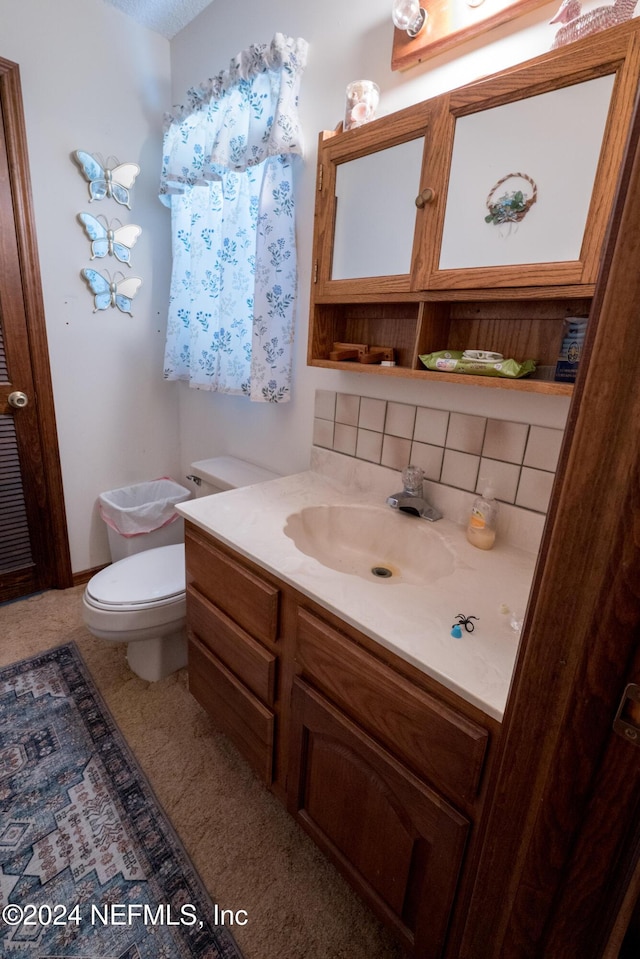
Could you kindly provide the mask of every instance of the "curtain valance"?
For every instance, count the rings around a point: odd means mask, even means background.
[[[302,138],[298,114],[298,98],[301,79],[306,63],[308,44],[302,38],[294,39],[277,33],[270,44],[254,44],[232,60],[228,69],[188,93],[188,103],[165,117],[163,156],[160,197],[167,206],[171,206],[171,197],[200,184],[222,179],[226,171],[242,172],[270,157],[302,153]]]

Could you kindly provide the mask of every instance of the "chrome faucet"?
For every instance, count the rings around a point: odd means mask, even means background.
[[[437,521],[442,518],[442,513],[430,504],[424,497],[423,483],[424,479],[423,469],[410,465],[402,471],[403,491],[389,496],[386,501],[388,505],[395,509],[423,518],[431,522]]]

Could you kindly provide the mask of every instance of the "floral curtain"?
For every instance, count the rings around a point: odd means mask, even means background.
[[[293,175],[294,163],[302,153],[302,140],[297,111],[299,87],[307,53],[307,41],[276,35],[270,45],[254,45],[234,59],[228,69],[189,94],[189,104],[166,118],[160,198],[171,210],[173,260],[165,358],[165,379],[188,381],[194,388],[246,395],[257,402],[281,402],[290,399],[292,351],[297,287]]]

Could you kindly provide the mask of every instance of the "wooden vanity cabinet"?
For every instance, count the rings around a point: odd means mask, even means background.
[[[405,767],[364,730],[306,683],[296,678],[293,689],[292,706],[291,781],[289,787],[289,810],[381,918],[392,927],[408,952],[417,957],[435,959],[441,956],[470,822]]]
[[[308,365],[391,376],[405,376],[540,393],[571,394],[573,385],[552,381],[566,318],[589,314],[640,76],[640,20],[632,21],[345,133],[323,132],[319,145],[308,358]],[[427,371],[418,356],[444,349],[491,349],[516,360],[535,359],[539,369],[534,376],[516,380]],[[529,205],[519,222],[485,223],[492,202],[524,187]],[[395,367],[342,359],[334,343],[394,348]],[[398,169],[393,151],[414,140],[423,144],[421,170],[415,169],[415,151],[411,162]],[[401,217],[384,205],[385,194],[398,179],[406,183]],[[380,223],[365,216],[359,244],[343,224],[360,221],[363,206],[380,210]],[[399,274],[394,249],[399,237],[413,244],[404,271]],[[358,180],[370,172],[358,165],[350,178],[345,171],[372,155],[377,160],[371,167],[372,183],[361,187]],[[336,197],[336,183],[355,184],[352,208],[344,188]],[[387,248],[394,272],[385,272],[379,248]],[[357,250],[364,247],[346,263],[344,249]],[[368,271],[366,250],[377,265]]]
[[[442,955],[456,895],[463,892],[463,865],[472,858],[475,841],[473,826],[481,813],[483,777],[490,757],[491,721],[482,722],[474,710],[357,632],[305,604],[297,606],[295,675],[292,692],[288,792],[288,809],[383,920],[392,927],[409,953],[421,959],[435,959]]]
[[[188,663],[189,688],[220,729],[227,734],[261,778],[385,923],[391,927],[410,954],[421,959],[441,957],[453,917],[464,910],[476,854],[477,829],[484,801],[483,789],[500,724],[314,602],[187,521],[186,528]]]

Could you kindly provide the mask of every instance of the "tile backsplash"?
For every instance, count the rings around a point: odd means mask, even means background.
[[[400,471],[411,462],[423,468],[427,480],[470,492],[480,492],[488,486],[493,486],[497,500],[540,513],[546,514],[563,436],[563,430],[449,411],[333,391],[317,390],[315,396],[313,444]]]

